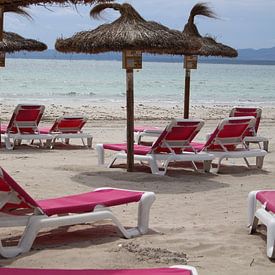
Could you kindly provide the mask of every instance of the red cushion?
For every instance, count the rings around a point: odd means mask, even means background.
[[[103,144],[103,148],[115,151],[122,151],[127,152],[127,143],[123,143],[125,144]],[[144,155],[148,154],[151,150],[151,146],[140,145],[134,144],[134,154],[139,155]]]
[[[51,130],[51,127],[39,127],[39,133],[44,134],[49,134]]]
[[[257,192],[256,196],[257,197],[255,198],[263,204],[267,203],[266,204],[266,208],[267,210],[272,212],[275,213],[275,190],[273,191],[263,191]]]
[[[185,269],[173,268],[158,268],[136,269],[120,269],[106,270],[92,269],[72,270],[66,269],[68,270],[60,269],[36,269],[14,268],[0,268],[0,274],[7,275],[119,275],[117,274],[124,275],[169,275],[173,274],[184,275],[192,275],[191,271]]]
[[[7,130],[8,125],[6,124],[1,124],[1,134],[5,134]]]
[[[124,190],[110,189],[104,189],[95,191],[74,195],[57,198],[40,200],[36,202],[46,215],[50,215],[72,213],[80,213],[92,211],[95,207],[97,205],[112,206],[139,201],[143,193],[144,192],[137,192]]]

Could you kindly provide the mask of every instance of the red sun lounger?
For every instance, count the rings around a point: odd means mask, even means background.
[[[173,119],[172,121],[159,136],[152,146],[134,145],[134,159],[143,162],[148,162],[152,173],[155,174],[164,175],[170,162],[183,161],[191,162],[195,170],[197,170],[195,163],[195,161],[204,162],[204,171],[209,171],[211,166],[211,161],[213,160],[214,156],[206,152],[197,153],[192,147],[190,143],[200,130],[204,124],[203,120],[180,119]],[[127,159],[127,143],[121,144],[97,144],[96,148],[98,153],[98,162],[100,165],[104,164],[104,150],[118,151],[113,158],[108,166],[109,168],[118,159]],[[190,152],[183,151],[188,148]],[[160,166],[158,162],[162,162]]]
[[[257,226],[259,221],[265,225],[267,232],[266,231],[267,239],[267,256],[271,258],[275,258],[275,252],[274,248],[275,242],[275,215],[274,217],[275,211],[275,190],[259,190],[257,191],[251,191],[248,196],[248,221],[249,233],[252,234],[256,232]],[[259,207],[256,207],[258,203]]]
[[[56,198],[41,200],[35,200],[6,172],[0,167],[0,210],[2,213],[0,217],[0,227],[25,226],[25,230],[18,245],[5,247],[0,243],[0,255],[7,258],[29,251],[38,233],[41,228],[65,226],[101,220],[110,220],[114,223],[125,238],[130,238],[141,234],[145,234],[148,230],[150,208],[155,199],[154,193],[110,188],[101,188],[93,191],[80,194]],[[129,229],[125,229],[119,221],[107,207],[131,203],[133,202],[139,202],[138,213],[138,222],[137,227]]]
[[[36,139],[40,141],[40,145],[44,145],[43,144],[42,140],[46,140],[46,143],[49,144],[53,138],[52,135],[40,133],[38,129],[38,125],[44,112],[45,106],[41,105],[35,105],[19,104],[15,109],[11,118],[8,125],[1,126],[1,134],[4,134],[5,144],[7,149],[13,149],[16,144],[20,144],[22,140],[27,140],[31,142]]]
[[[69,144],[69,140],[77,138],[81,139],[82,142],[85,147],[86,145],[84,139],[88,140],[87,141],[87,147],[91,148],[92,146],[92,140],[93,138],[91,134],[83,132],[82,128],[86,123],[87,122],[87,118],[82,116],[63,116],[59,118],[55,120],[55,121],[51,127],[43,127],[39,128],[40,133],[49,134],[51,134],[53,137],[52,141],[51,148],[53,148],[57,139],[65,140],[65,144]]]
[[[179,265],[177,266],[173,266],[169,268],[157,268],[135,269],[114,269],[110,270],[96,269],[40,269],[18,268],[0,268],[0,274],[7,275],[199,275],[194,267],[185,265]]]
[[[245,117],[236,117],[226,118],[221,121],[213,133],[209,135],[206,143],[200,143],[192,142],[191,144],[196,151],[201,152],[207,152],[214,155],[218,160],[217,173],[219,170],[223,159],[232,158],[243,158],[245,161],[248,167],[251,167],[247,159],[247,158],[254,157],[256,158],[256,164],[257,168],[262,168],[263,164],[264,156],[268,153],[264,150],[258,149],[251,149],[245,144],[244,137],[247,130],[255,125],[255,118],[251,116]]]
[[[263,145],[263,149],[267,151],[268,151],[268,145],[269,141],[268,138],[257,135],[262,113],[262,109],[260,108],[254,107],[256,108],[250,107],[235,107],[231,110],[230,114],[230,118],[231,117],[252,116],[255,117],[256,121],[254,126],[250,128],[246,131],[244,139],[246,144],[249,145],[249,143],[256,143],[260,146],[258,147],[261,148],[260,144],[262,141]]]

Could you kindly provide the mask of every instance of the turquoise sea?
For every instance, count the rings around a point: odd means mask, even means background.
[[[1,102],[22,102],[65,103],[81,103],[120,102],[125,101],[125,71],[121,67],[121,61],[67,60],[7,59],[5,68],[0,68],[0,96]],[[275,100],[275,65],[253,65],[211,64],[198,64],[198,69],[191,72],[191,103],[197,105],[222,104],[274,106]],[[143,69],[135,72],[134,76],[135,86],[135,101],[160,104],[164,103],[181,104],[183,98],[184,72],[182,63],[157,63],[143,62]]]

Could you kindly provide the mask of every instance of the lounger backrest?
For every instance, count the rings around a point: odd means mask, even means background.
[[[151,153],[165,153],[170,152],[181,153],[183,149],[191,147],[190,143],[194,138],[203,126],[204,122],[203,120],[181,119],[173,119],[171,122],[164,130],[152,146]]]
[[[0,211],[4,212],[22,209],[33,209],[39,207],[33,198],[18,184],[16,182],[4,169],[0,167]]]
[[[229,116],[232,117],[251,116],[255,117],[256,118],[255,127],[253,127],[247,130],[246,135],[247,136],[254,136],[257,132],[258,130],[262,112],[261,108],[254,108],[238,107],[234,107],[231,111]]]
[[[50,131],[51,132],[71,133],[76,133],[80,132],[83,127],[87,121],[87,118],[82,116],[64,116],[57,119],[56,120],[53,125]]]
[[[38,131],[38,125],[44,112],[45,106],[41,105],[27,105],[19,104],[15,109],[9,123],[7,128],[7,132],[12,133],[30,134],[37,133]]]
[[[210,136],[205,145],[204,148],[208,150],[234,150],[237,145],[243,144],[244,137],[247,130],[255,125],[255,121],[256,119],[252,116],[245,116],[241,117],[236,117],[226,118],[221,121],[215,130]]]

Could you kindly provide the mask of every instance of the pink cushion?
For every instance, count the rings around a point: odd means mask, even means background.
[[[40,200],[36,202],[46,215],[50,215],[72,213],[80,213],[92,211],[95,207],[97,205],[112,206],[139,201],[144,192],[137,192],[125,190],[109,189],[103,189],[101,190],[95,191],[74,195],[57,198]]]
[[[266,208],[267,210],[272,212],[275,213],[275,190],[273,191],[263,191],[257,192],[256,196],[257,197],[255,198],[263,204],[267,203],[266,204]]]
[[[103,148],[115,151],[122,151],[127,152],[127,143],[123,143],[125,144],[103,144]],[[144,155],[148,154],[151,150],[151,148],[150,146],[140,145],[134,144],[134,154],[139,155]]]
[[[119,275],[117,274],[124,275],[169,275],[173,274],[184,275],[192,275],[191,271],[185,269],[173,268],[158,268],[136,269],[116,269],[110,270],[86,269],[78,270],[48,269],[36,269],[14,268],[0,268],[0,274],[7,275]]]
[[[158,127],[155,127],[151,126],[153,127],[147,126],[135,126],[134,128],[134,132],[138,132],[149,131],[157,131],[162,130]]]
[[[8,125],[6,124],[1,124],[1,134],[5,134],[7,130]]]
[[[50,133],[51,127],[46,127],[48,126],[44,127],[39,127],[39,133],[44,134],[49,134]]]

